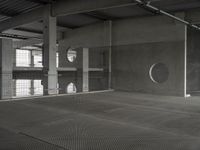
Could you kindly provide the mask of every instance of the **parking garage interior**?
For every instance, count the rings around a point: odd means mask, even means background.
[[[0,4],[0,150],[200,150],[200,41],[200,2],[195,0],[85,0],[1,0]]]

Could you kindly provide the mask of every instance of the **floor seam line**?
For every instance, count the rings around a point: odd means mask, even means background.
[[[23,135],[38,141],[51,145],[56,147],[60,149],[66,150],[70,150],[66,148],[56,144],[51,143],[41,139],[27,134],[22,132],[18,132],[18,134]]]

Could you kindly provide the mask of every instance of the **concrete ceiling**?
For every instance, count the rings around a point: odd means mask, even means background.
[[[134,5],[123,5],[119,7],[107,8],[99,10],[95,10],[87,12],[64,16],[58,16],[58,31],[63,31],[77,28],[98,22],[106,20],[112,20],[130,17],[138,17],[150,15],[154,15],[153,13],[148,11],[148,10],[143,9],[142,7],[136,4]],[[14,17],[24,13],[26,13],[33,10],[37,8],[43,7],[43,6],[53,2],[54,4],[63,0],[53,0],[55,1],[47,0],[0,0],[0,22],[6,19]],[[154,0],[151,4],[164,10],[171,12],[182,11],[200,7],[200,1],[198,0]],[[20,26],[14,29],[9,30],[3,33],[5,33],[36,37],[42,38],[42,22],[40,21],[36,21],[38,22],[35,22]]]

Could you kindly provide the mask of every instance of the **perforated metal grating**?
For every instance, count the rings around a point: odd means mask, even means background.
[[[6,133],[0,134],[0,148],[3,144],[3,149],[15,149],[16,143],[9,142],[18,139],[21,143],[26,143],[25,146],[22,144],[23,148],[40,150],[47,149],[51,149],[84,150],[200,150],[200,125],[199,127],[200,119],[199,113],[200,107],[200,102],[198,102],[198,98],[193,100],[187,101],[181,98],[173,97],[163,97],[147,95],[118,92],[110,92],[106,93],[91,94],[72,96],[62,96],[20,101],[0,103],[0,126],[14,132],[19,136],[11,135],[5,140],[7,135]],[[22,141],[26,138],[25,142]]]

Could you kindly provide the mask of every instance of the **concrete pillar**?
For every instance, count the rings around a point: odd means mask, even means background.
[[[105,25],[104,32],[105,38],[104,36],[105,41],[105,45],[107,45],[106,50],[104,53],[103,59],[104,65],[103,64],[104,68],[103,67],[104,71],[104,74],[107,84],[105,88],[112,89],[112,21],[105,21],[104,24]]]
[[[12,79],[13,59],[13,45],[12,40],[8,39],[0,39],[0,99],[8,99],[12,98],[12,92],[13,88]]]
[[[108,22],[109,26],[109,33],[108,31],[109,35],[109,61],[108,66],[109,64],[108,71],[109,69],[108,83],[108,88],[111,89],[112,83],[112,21],[110,21]]]
[[[12,96],[15,97],[16,97],[16,93],[17,95],[16,90],[16,79],[14,79],[12,83],[13,90],[12,91]]]
[[[77,82],[76,80],[77,86],[77,91],[80,92],[88,92],[89,90],[89,49],[87,48],[81,48],[77,49],[77,67],[76,65],[77,69]]]
[[[31,84],[30,91],[30,95],[34,95],[34,79],[31,79]]]
[[[82,78],[83,72],[83,49],[81,48],[77,48],[76,50],[77,54],[76,63],[75,67],[77,68],[76,75],[76,82],[77,92],[83,92],[83,84],[82,86],[83,82],[83,76]]]
[[[88,92],[89,90],[89,49],[87,48],[83,48],[83,92]]]
[[[13,48],[13,67],[16,67],[16,48]]]
[[[44,69],[43,67],[44,77],[43,83],[44,87],[44,94],[46,95],[57,94],[57,84],[58,80],[56,64],[56,49],[57,51],[56,44],[57,37],[56,24],[56,17],[52,17],[51,14],[50,5],[48,9],[44,14],[43,29],[44,42],[43,57],[43,63]]]
[[[34,67],[34,60],[33,51],[31,49],[30,54],[30,59],[31,57],[30,63],[30,67]]]

